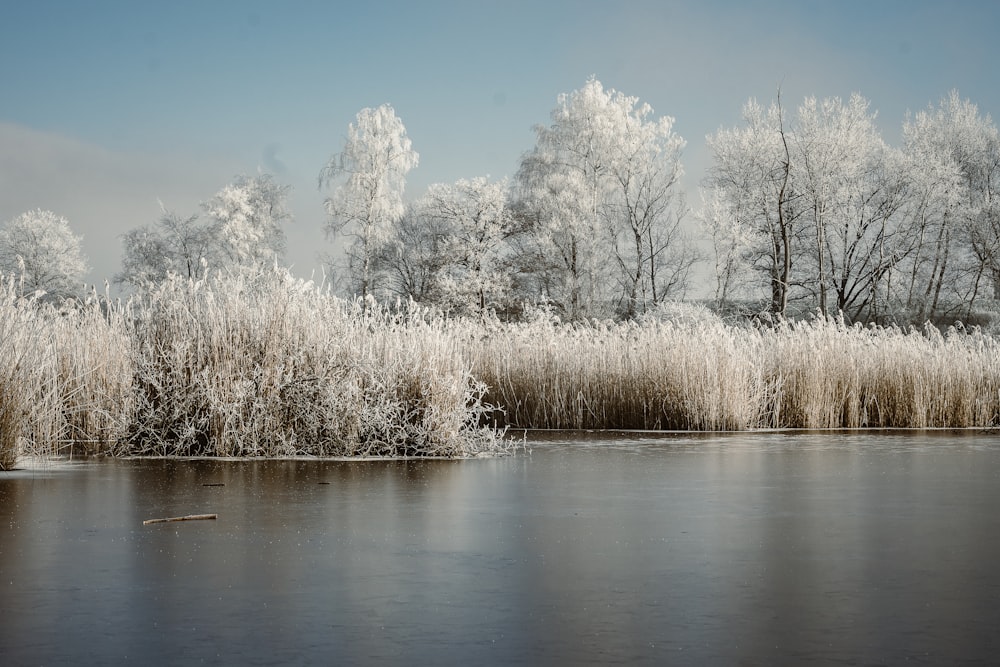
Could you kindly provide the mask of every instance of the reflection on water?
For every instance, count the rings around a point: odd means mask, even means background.
[[[4,664],[123,664],[461,663],[602,664],[812,663],[991,662],[998,651],[995,629],[1000,625],[1000,443],[988,435],[938,433],[887,435],[830,434],[654,435],[634,434],[533,437],[530,455],[495,460],[398,462],[109,461],[0,473],[0,661]],[[143,519],[215,512],[219,520],[142,526]]]

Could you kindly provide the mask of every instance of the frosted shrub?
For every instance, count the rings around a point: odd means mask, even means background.
[[[171,280],[133,305],[138,415],[128,448],[133,453],[172,455],[279,456],[307,455],[330,456],[472,455],[502,445],[498,434],[483,432],[477,425],[481,393],[457,351],[448,345],[439,325],[428,325],[415,316],[395,314],[370,303],[340,301],[312,285],[293,280],[281,270],[267,275],[220,277],[198,282]]]
[[[715,326],[722,323],[721,318],[714,312],[702,304],[682,301],[664,301],[649,310],[638,318],[640,323],[649,323],[653,322],[670,323],[682,326]]]

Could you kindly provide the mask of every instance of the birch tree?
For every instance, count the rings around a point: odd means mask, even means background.
[[[284,254],[286,243],[284,226],[291,218],[286,201],[290,186],[277,184],[269,174],[259,174],[252,177],[244,175],[224,187],[202,206],[213,227],[212,234],[216,239],[223,262],[229,266],[260,269],[279,260]]]
[[[191,279],[201,279],[207,271],[257,272],[280,260],[285,250],[284,226],[291,218],[286,201],[290,187],[277,184],[269,174],[261,174],[254,176],[239,176],[201,205],[204,215],[183,216],[169,210],[161,203],[161,216],[155,224],[136,228],[123,235],[122,269],[115,281],[141,287],[158,283],[171,274]]]
[[[66,218],[47,210],[36,209],[26,212],[11,220],[0,230],[0,272],[7,276],[15,276],[20,279],[25,293],[41,293],[51,299],[66,298],[77,294],[80,290],[83,275],[89,270],[87,259],[82,249],[82,238],[73,233]]]
[[[517,183],[523,206],[537,224],[535,231],[540,247],[556,256],[563,274],[564,308],[572,319],[600,309],[598,302],[616,302],[618,313],[630,318],[649,305],[683,291],[694,256],[678,232],[683,205],[677,194],[677,183],[681,174],[680,153],[685,141],[672,132],[672,117],[653,118],[650,106],[614,90],[607,90],[593,77],[581,89],[560,96],[551,116],[552,125],[536,127],[536,147],[522,159]]]
[[[442,305],[460,312],[483,314],[488,309],[504,305],[510,293],[512,278],[506,241],[513,231],[513,218],[507,202],[509,188],[506,180],[491,182],[481,177],[470,180],[462,179],[453,184],[436,184],[431,186],[418,205],[425,219],[439,222],[442,233],[439,250],[442,259],[435,276],[438,297]]]
[[[911,187],[911,196],[907,208],[909,233],[913,250],[906,279],[905,302],[916,319],[935,318],[942,315],[959,316],[962,310],[968,315],[977,299],[992,286],[993,298],[998,296],[1000,229],[998,225],[996,184],[1000,174],[1000,164],[997,130],[989,116],[981,117],[976,106],[953,91],[937,105],[907,118],[903,127],[904,147]]]
[[[403,196],[406,174],[418,164],[419,156],[413,149],[403,124],[390,105],[384,104],[379,107],[362,109],[350,125],[343,150],[333,155],[321,172],[319,180],[321,188],[329,188],[337,184],[331,196],[324,201],[328,217],[326,229],[329,236],[345,235],[353,240],[348,251],[349,266],[359,294],[364,298],[375,290],[374,261],[390,237],[392,226],[404,213]]]
[[[766,109],[752,99],[743,106],[743,127],[721,129],[706,139],[714,159],[705,182],[709,191],[708,198],[716,202],[716,213],[723,213],[728,217],[715,221],[721,235],[753,241],[744,251],[744,261],[758,274],[769,297],[769,311],[779,316],[786,315],[793,281],[794,260],[799,253],[799,227],[800,209],[793,176],[788,134],[780,98]]]

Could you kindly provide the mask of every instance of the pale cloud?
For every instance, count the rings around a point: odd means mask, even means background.
[[[120,268],[121,235],[132,228],[155,222],[160,214],[160,203],[184,215],[199,212],[199,202],[207,199],[245,168],[233,161],[195,156],[140,155],[112,151],[103,147],[54,133],[36,130],[0,121],[0,223],[4,223],[25,211],[38,208],[51,210],[66,217],[75,233],[82,234],[84,249],[93,268],[86,280],[99,284],[112,277]]]

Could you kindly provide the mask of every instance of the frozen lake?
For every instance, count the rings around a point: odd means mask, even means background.
[[[44,465],[0,475],[0,664],[616,664],[867,664],[993,662],[1000,650],[1000,435],[934,432],[897,434],[557,435],[529,440],[530,451],[511,458],[458,461],[107,461]],[[143,519],[216,512],[218,520],[143,526]]]

